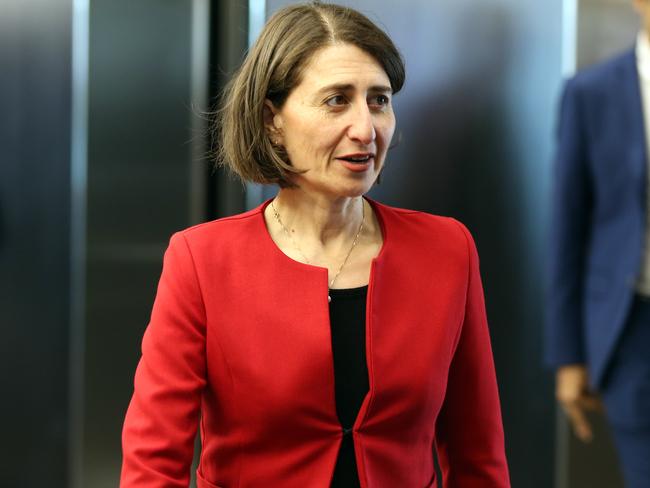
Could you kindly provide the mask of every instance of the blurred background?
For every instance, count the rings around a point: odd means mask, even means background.
[[[169,237],[178,228],[248,209],[273,194],[276,189],[242,185],[222,171],[214,171],[206,154],[211,138],[204,113],[214,107],[217,94],[270,14],[288,2],[273,0],[0,0],[0,324],[2,445],[0,487],[107,488],[119,485],[121,424],[132,392],[133,376]],[[597,417],[596,441],[586,447],[574,439],[554,403],[552,374],[541,365],[543,259],[551,165],[559,92],[563,79],[577,69],[632,45],[639,25],[629,0],[434,0],[353,0],[340,2],[365,12],[387,30],[407,60],[407,85],[394,101],[402,143],[391,151],[382,182],[370,195],[388,204],[454,216],[467,224],[477,240],[502,403],[507,449],[514,488],[620,488],[618,469],[605,424]]]

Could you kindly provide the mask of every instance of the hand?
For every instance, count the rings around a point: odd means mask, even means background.
[[[589,388],[587,368],[583,365],[577,364],[575,365],[568,365],[559,367],[556,373],[556,398],[567,415],[577,437],[584,442],[590,442],[593,437],[593,432],[591,426],[586,417],[586,411],[591,410],[602,410],[602,403],[596,394]]]

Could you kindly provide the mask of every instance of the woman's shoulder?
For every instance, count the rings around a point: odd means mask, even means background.
[[[257,207],[250,210],[240,213],[196,224],[180,230],[174,233],[174,236],[183,237],[190,247],[198,249],[203,248],[209,248],[213,253],[215,248],[223,244],[233,245],[238,242],[247,241],[261,237],[264,225],[261,214],[261,207]]]
[[[454,217],[431,213],[424,211],[393,206],[374,201],[380,213],[382,218],[387,226],[397,228],[402,228],[402,231],[409,231],[417,233],[415,234],[425,233],[429,235],[434,235],[448,239],[464,241],[473,241],[471,234],[466,225]]]
[[[408,256],[410,262],[415,263],[421,269],[439,270],[446,269],[452,274],[464,269],[477,258],[476,247],[471,234],[465,225],[453,217],[431,213],[424,211],[390,206],[380,203],[377,208],[384,223],[387,241],[391,243],[391,248],[397,252],[392,255]]]

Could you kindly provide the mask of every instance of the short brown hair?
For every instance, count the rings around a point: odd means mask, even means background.
[[[292,89],[300,83],[302,71],[313,54],[323,47],[337,43],[348,43],[358,47],[376,59],[384,69],[390,81],[393,93],[397,93],[403,86],[405,79],[405,69],[402,57],[390,38],[368,18],[356,10],[341,5],[314,2],[292,5],[279,10],[271,17],[240,67],[222,92],[221,107],[216,113],[214,123],[216,149],[212,152],[217,163],[228,167],[244,181],[266,184],[277,183],[281,188],[294,186],[289,176],[298,171],[291,166],[286,153],[281,147],[273,145],[267,136],[263,119],[264,102],[269,98],[278,109],[282,107]]]

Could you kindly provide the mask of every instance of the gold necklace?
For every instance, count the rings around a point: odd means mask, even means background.
[[[328,285],[328,303],[331,302],[331,296],[329,292],[344,266],[345,266],[352,251],[356,245],[364,224],[365,218],[365,206],[362,199],[362,219],[358,230],[355,236],[351,246],[346,256],[335,275]],[[304,254],[288,230],[283,223],[277,210],[274,205],[274,200],[270,202],[276,219],[282,228],[284,232],[290,239],[294,247],[302,257],[307,264],[311,264],[308,258]]]

